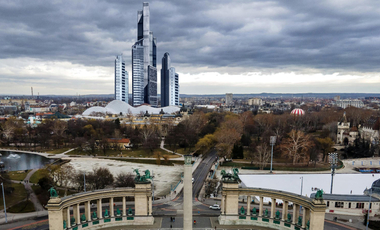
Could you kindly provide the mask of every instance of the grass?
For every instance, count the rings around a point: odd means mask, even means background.
[[[22,201],[17,204],[16,204],[6,210],[9,212],[12,213],[23,213],[34,212],[35,210],[33,203],[29,200]]]
[[[66,147],[68,148],[61,148],[50,150],[45,151],[46,153],[55,154],[60,154],[67,151],[71,149],[72,148]]]
[[[107,157],[121,157],[119,156],[126,157],[134,157],[147,158],[154,157],[154,155],[147,149],[137,148],[139,149],[127,150],[115,150],[109,149],[106,151],[106,155],[104,154],[102,150],[95,150],[93,154],[91,151],[81,151],[80,149],[76,149],[66,154],[69,155],[93,155],[95,154],[100,157],[102,156]],[[169,157],[172,155],[175,157],[176,155],[172,154],[169,153],[159,148],[153,150],[153,152],[158,152],[162,155],[168,155]]]
[[[17,183],[12,183],[11,186],[12,188],[13,186],[14,190],[11,194],[5,194],[5,198],[6,204],[7,207],[11,207],[14,205],[15,205],[21,201],[19,200],[23,200],[27,198],[26,197],[27,193],[23,184]],[[4,209],[4,205],[3,198],[1,195],[0,202],[0,208],[1,210]]]
[[[34,184],[38,183],[39,179],[42,179],[40,178],[44,177],[45,170],[44,169],[40,169],[38,170],[31,176],[29,181],[32,183],[36,183]]]
[[[9,175],[11,180],[19,181],[23,181],[28,173],[29,172],[32,170],[28,170],[27,172],[23,171],[12,171],[7,174]]]
[[[167,146],[163,146],[167,149],[173,151],[175,150],[175,152],[180,154],[183,155],[190,154],[194,152],[194,149],[192,148],[179,148],[175,149],[174,146],[172,146],[170,147],[169,145],[165,145]]]

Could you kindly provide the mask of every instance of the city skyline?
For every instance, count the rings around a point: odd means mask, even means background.
[[[157,54],[161,58],[165,52],[169,52],[175,61],[176,70],[181,76],[181,93],[188,94],[259,93],[263,92],[284,93],[326,92],[347,93],[378,93],[380,84],[377,49],[379,48],[377,26],[379,2],[366,1],[359,5],[353,1],[325,1],[317,6],[308,0],[298,5],[290,2],[234,1],[179,2],[166,1],[150,2],[151,16],[154,20],[150,24],[151,29],[159,39]],[[32,86],[35,93],[71,95],[80,94],[113,94],[114,68],[112,64],[117,53],[129,54],[136,39],[136,9],[140,9],[143,1],[112,3],[97,1],[91,4],[72,2],[57,3],[12,1],[0,3],[0,21],[2,25],[0,40],[3,44],[0,48],[0,94],[29,94]],[[131,59],[130,55],[126,55],[126,71],[132,72]],[[160,75],[156,76],[160,85]],[[55,20],[46,20],[52,16]]]

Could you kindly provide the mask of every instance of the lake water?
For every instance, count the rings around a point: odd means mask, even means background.
[[[9,151],[0,151],[1,155],[2,153],[1,161],[4,162],[5,168],[3,169],[10,171],[14,171],[30,169],[42,168],[45,165],[54,161],[53,159],[49,159],[39,155],[26,153],[21,153]]]
[[[312,188],[317,188],[322,189],[326,193],[330,193],[331,179],[331,174],[275,174],[269,175],[256,174],[254,175],[238,175],[242,181],[243,187],[256,187],[279,190],[300,194],[301,192],[301,177],[303,177],[303,184],[302,195],[310,196],[311,193],[315,193]],[[357,174],[335,174],[333,186],[333,194],[350,194],[363,195],[363,192],[366,188],[370,188],[373,182],[379,178],[379,174]]]

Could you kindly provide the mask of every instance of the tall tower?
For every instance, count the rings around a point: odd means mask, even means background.
[[[122,55],[117,55],[115,61],[115,100],[119,100],[128,103],[128,96],[129,86],[128,79],[129,81],[128,73],[125,69],[125,62]]]
[[[172,106],[178,106],[179,104],[179,75],[175,72],[175,68],[171,66],[171,60],[169,54],[170,53],[165,53],[163,58],[162,59],[161,80],[161,107]]]
[[[132,47],[132,105],[136,106],[140,105],[144,103],[148,103],[155,107],[157,106],[157,81],[156,58],[156,39],[153,35],[153,32],[150,31],[150,14],[149,3],[143,3],[143,10],[137,12],[137,41]]]

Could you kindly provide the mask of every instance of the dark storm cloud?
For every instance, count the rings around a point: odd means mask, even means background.
[[[151,16],[151,28],[158,41],[158,61],[160,65],[163,52],[169,52],[176,67],[192,67],[195,74],[200,67],[241,67],[242,72],[264,69],[284,69],[288,71],[317,68],[322,72],[336,70],[363,72],[379,70],[380,28],[379,2],[375,1],[360,2],[347,0],[316,1],[244,1],[240,0],[228,1],[219,0],[189,1],[168,0],[150,2]],[[0,59],[17,58],[35,58],[48,61],[64,61],[91,66],[112,66],[115,55],[123,52],[130,64],[131,46],[136,38],[136,26],[137,10],[142,10],[142,1],[78,1],[74,0],[62,1],[14,1],[0,1]]]

